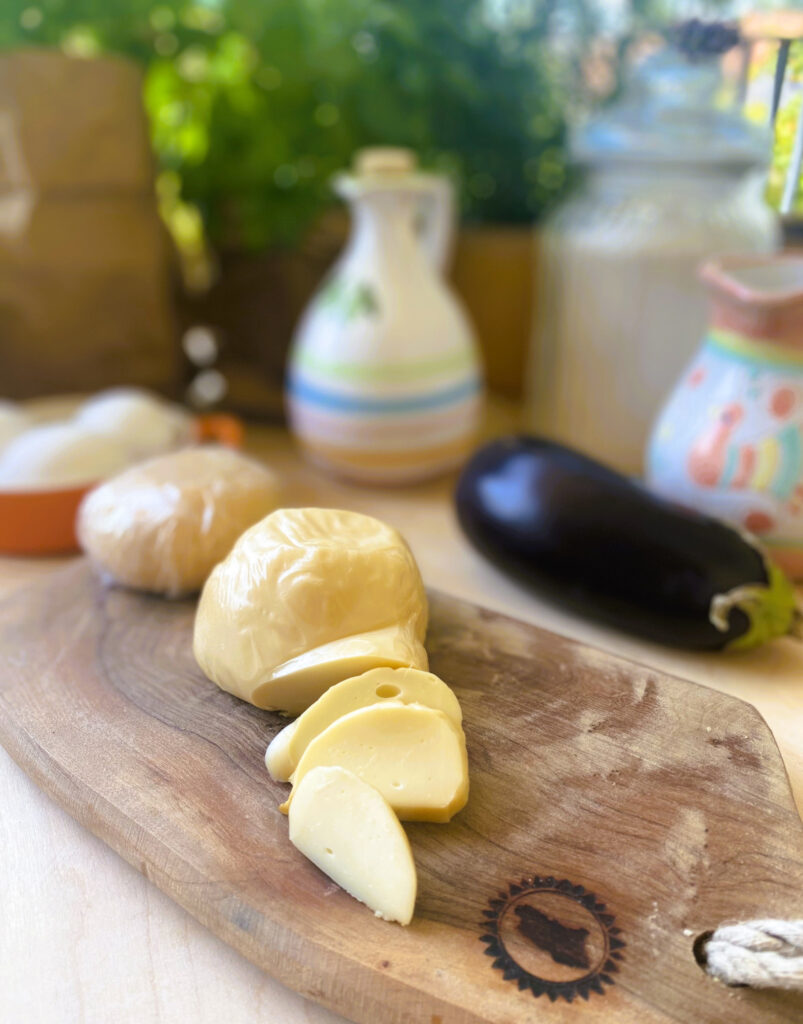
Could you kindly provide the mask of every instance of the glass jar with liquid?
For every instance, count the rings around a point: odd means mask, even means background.
[[[649,426],[683,368],[693,354],[706,319],[705,295],[695,273],[702,258],[724,251],[767,252],[778,246],[778,220],[763,198],[764,175],[770,154],[769,135],[732,110],[720,110],[714,101],[720,82],[718,63],[708,60],[693,62],[670,49],[651,57],[634,74],[622,100],[589,122],[574,138],[573,157],[584,170],[582,184],[542,229],[536,321],[528,374],[528,413],[531,429],[583,450],[627,473],[641,473]]]

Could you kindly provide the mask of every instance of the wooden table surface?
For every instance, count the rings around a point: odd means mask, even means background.
[[[44,796],[0,748],[0,1020],[5,1024],[186,1024],[218,1024],[222,1020],[237,1024],[331,1024],[342,1019],[281,986],[226,946]],[[287,504],[331,505],[371,513],[397,526],[410,542],[427,584],[747,700],[760,710],[775,735],[788,770],[799,809],[803,809],[803,646],[787,639],[746,655],[686,654],[637,641],[557,611],[526,593],[480,560],[461,537],[451,506],[452,478],[401,490],[369,490],[330,480],[300,462],[285,432],[260,428],[249,432],[249,449],[272,465],[288,483]],[[63,560],[0,559],[0,595],[54,570]],[[515,411],[495,405],[487,433],[499,434],[515,425]]]

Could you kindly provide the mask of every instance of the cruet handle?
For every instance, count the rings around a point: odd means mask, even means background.
[[[430,263],[434,270],[442,275],[447,271],[451,259],[455,235],[456,217],[456,206],[453,186],[447,177],[433,176],[430,187],[421,193],[420,206],[419,235]]]

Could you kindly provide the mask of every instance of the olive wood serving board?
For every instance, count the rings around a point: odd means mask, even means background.
[[[102,586],[82,561],[0,604],[0,741],[48,794],[214,932],[282,982],[361,1024],[527,1024],[531,1022],[801,1022],[803,996],[723,986],[706,975],[692,955],[695,937],[727,919],[803,916],[803,831],[775,742],[759,714],[747,704],[440,594],[433,594],[429,647],[432,669],[454,687],[464,711],[471,775],[470,803],[449,825],[408,825],[419,874],[417,913],[409,928],[383,922],[337,887],[292,847],[279,805],[288,789],[268,778],[263,749],[284,722],[219,690],[202,676],[191,655],[193,603],[165,601]]]

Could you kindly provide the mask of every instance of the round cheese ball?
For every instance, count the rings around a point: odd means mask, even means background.
[[[30,417],[13,402],[0,400],[0,451],[12,440],[30,427]]]
[[[418,568],[406,543],[396,530],[374,518],[354,512],[319,508],[279,509],[242,535],[226,559],[215,568],[204,587],[195,620],[194,654],[204,673],[220,687],[257,706],[298,714],[335,683],[379,666],[428,668],[424,642],[428,615],[427,600]]]
[[[274,474],[262,465],[228,449],[210,446],[186,449],[153,458],[131,468],[96,488],[84,499],[79,510],[77,528],[80,545],[98,567],[119,584],[174,597],[200,589],[213,567],[228,553],[238,536],[279,504],[280,487]]]
[[[31,428],[13,439],[0,454],[0,488],[21,490],[65,488],[91,484],[103,479],[125,467],[130,460],[126,450],[116,439],[94,432],[72,422],[46,424]]]
[[[166,402],[157,396],[146,391],[134,388],[118,388],[102,392],[87,400],[76,412],[75,421],[82,426],[114,437],[127,447],[133,458],[145,458],[171,450],[189,441],[191,434],[191,418],[183,409]]]

